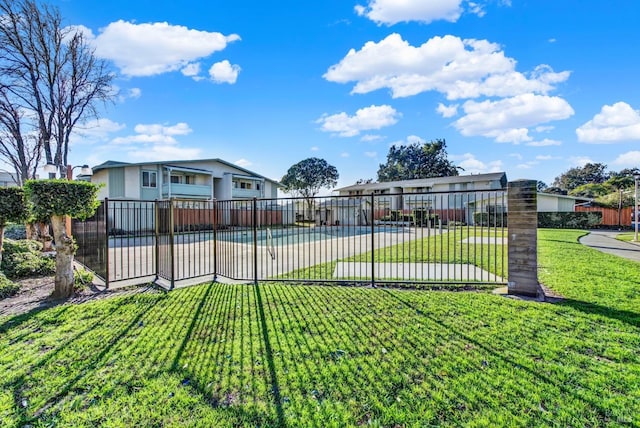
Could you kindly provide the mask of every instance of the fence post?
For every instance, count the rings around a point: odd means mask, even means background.
[[[110,250],[109,241],[109,221],[108,198],[104,198],[104,213],[105,235],[105,279],[104,277],[105,283],[105,288],[107,289],[109,288],[110,266],[109,254]]]
[[[214,274],[213,281],[215,282],[217,279],[217,231],[218,213],[218,209],[217,200],[213,198],[213,272],[213,276]]]
[[[159,268],[160,252],[160,247],[159,243],[160,239],[159,234],[160,214],[159,209],[160,211],[158,199],[154,199],[154,220],[155,226],[154,230],[155,234],[155,255],[154,259],[155,273],[155,278],[154,282],[157,282],[159,279],[159,274],[160,266]]]
[[[257,241],[257,198],[253,197],[253,246],[254,268],[254,285],[258,285],[258,264]]]
[[[374,207],[375,197],[372,192],[370,203],[371,209],[371,213],[370,217],[371,225],[370,229],[371,233],[371,286],[375,288],[375,236]]]
[[[537,274],[537,182],[533,180],[517,180],[508,184],[508,294],[531,296],[537,297],[540,293]]]
[[[175,265],[174,242],[174,238],[175,234],[174,227],[174,200],[172,197],[169,201],[169,231],[170,263],[170,272],[171,276],[170,283],[170,289],[173,290],[175,285]]]

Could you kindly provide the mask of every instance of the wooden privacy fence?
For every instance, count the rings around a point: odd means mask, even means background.
[[[632,207],[623,207],[620,211],[616,208],[595,207],[576,206],[576,212],[602,212],[602,221],[599,225],[608,226],[631,226]]]

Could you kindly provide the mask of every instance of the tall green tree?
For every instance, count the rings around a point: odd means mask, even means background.
[[[447,159],[446,144],[445,139],[438,139],[430,142],[416,143],[401,146],[395,145],[391,146],[387,155],[387,159],[386,163],[380,165],[377,174],[379,182],[383,182],[435,177],[454,176],[459,175],[459,168]]]
[[[308,213],[308,218],[312,219],[314,197],[319,193],[322,188],[332,188],[336,186],[339,175],[337,169],[325,160],[313,157],[301,161],[291,166],[283,177],[280,182],[285,192],[302,196],[306,201]]]
[[[600,163],[588,163],[583,166],[571,168],[563,173],[555,179],[553,186],[569,191],[586,184],[601,184],[608,180],[610,175],[606,171],[607,165]]]

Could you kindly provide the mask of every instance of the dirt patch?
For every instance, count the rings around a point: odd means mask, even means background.
[[[52,307],[60,304],[67,303],[77,304],[94,300],[150,291],[152,289],[148,287],[133,287],[124,289],[110,290],[91,284],[85,289],[68,299],[54,299],[50,297],[54,289],[54,276],[45,276],[47,277],[31,278],[15,281],[20,285],[20,289],[17,294],[11,297],[0,300],[0,316],[18,315],[29,312],[36,309],[43,309]]]

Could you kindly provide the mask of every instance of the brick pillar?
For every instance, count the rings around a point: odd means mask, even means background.
[[[537,182],[533,180],[519,180],[508,183],[508,294],[528,296],[538,296],[540,291],[537,274]]]

